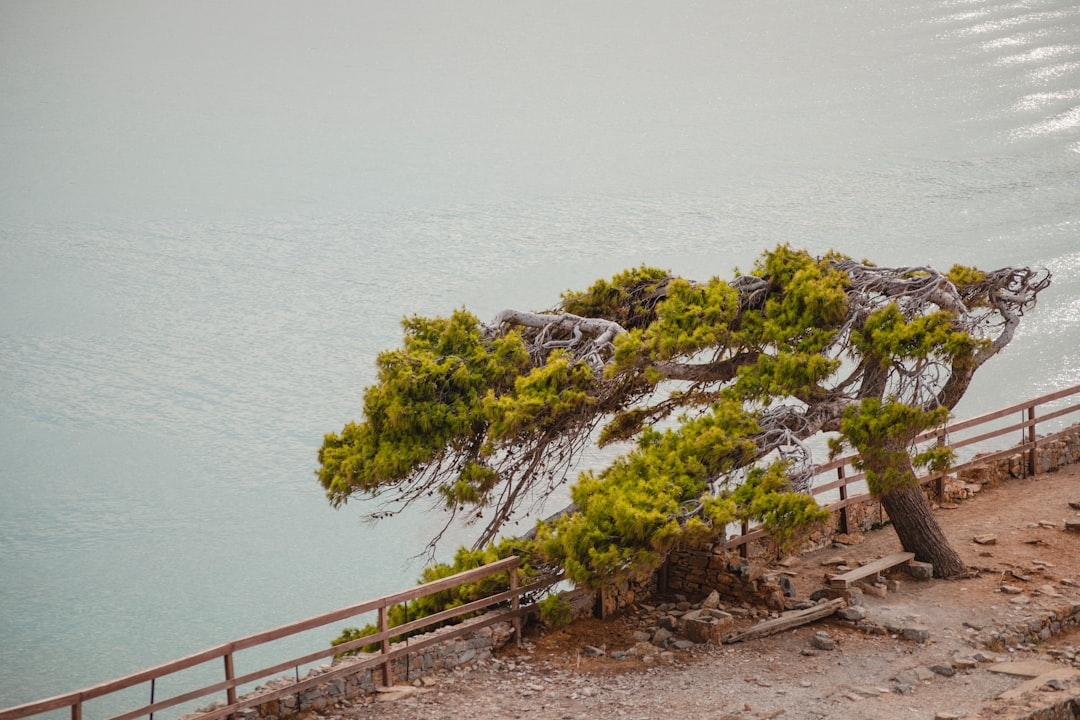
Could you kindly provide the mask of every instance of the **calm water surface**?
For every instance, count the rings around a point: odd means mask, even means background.
[[[398,343],[401,317],[467,306],[485,319],[505,305],[545,309],[565,290],[644,262],[700,279],[748,266],[761,250],[781,242],[897,264],[1039,265],[1055,272],[1055,283],[1008,351],[980,374],[958,413],[969,415],[1080,381],[1080,7],[1068,0],[852,2],[547,3],[542,7],[490,2],[185,3],[43,0],[0,7],[0,707],[94,684],[229,639],[411,585],[434,520],[419,515],[375,527],[361,523],[361,507],[332,511],[312,477],[321,436],[356,417],[378,350]],[[101,702],[85,710],[94,719],[114,709]]]

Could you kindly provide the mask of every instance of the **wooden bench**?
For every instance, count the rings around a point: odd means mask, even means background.
[[[893,567],[906,564],[914,560],[914,553],[906,552],[898,552],[872,562],[860,567],[830,578],[828,584],[831,589],[845,589],[850,587],[852,583],[878,574]]]

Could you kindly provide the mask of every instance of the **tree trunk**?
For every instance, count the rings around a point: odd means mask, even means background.
[[[918,561],[932,563],[935,576],[945,578],[957,576],[967,572],[967,567],[956,551],[952,548],[943,532],[921,487],[917,484],[881,493],[878,498],[888,515],[905,551],[914,553]]]

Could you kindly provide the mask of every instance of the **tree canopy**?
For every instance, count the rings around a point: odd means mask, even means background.
[[[606,468],[583,473],[570,492],[575,505],[537,530],[538,552],[579,582],[593,586],[650,571],[676,543],[722,537],[729,522],[749,518],[759,521],[782,542],[823,515],[807,492],[815,465],[805,440],[825,432],[836,451],[847,443],[859,452],[872,492],[881,499],[905,547],[946,576],[965,570],[937,527],[912,471],[913,463],[942,464],[942,453],[910,455],[914,437],[943,423],[969,386],[975,371],[1010,342],[1021,319],[1050,281],[1049,273],[1021,267],[987,271],[957,265],[945,273],[929,267],[880,267],[833,253],[818,257],[784,244],[762,254],[748,273],[696,282],[645,266],[627,270],[582,291],[566,291],[552,311],[505,310],[486,324],[462,308],[445,317],[405,319],[403,346],[378,354],[378,380],[363,393],[363,418],[324,438],[318,478],[335,507],[356,495],[380,501],[376,518],[428,500],[477,525],[477,548],[492,542],[508,519],[531,512],[568,479],[586,446],[619,444],[625,450]]]

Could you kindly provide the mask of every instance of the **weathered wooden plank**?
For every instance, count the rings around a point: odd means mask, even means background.
[[[1019,699],[1027,693],[1037,691],[1050,680],[1057,680],[1068,683],[1080,675],[1080,671],[1066,667],[1061,667],[1024,682],[1014,688],[1001,693],[996,698],[1003,700],[1012,700]]]
[[[780,617],[760,623],[754,626],[728,635],[723,638],[723,643],[727,644],[764,637],[812,622],[829,616],[846,606],[846,601],[842,598],[836,598],[807,609],[788,613]]]
[[[898,552],[882,558],[863,566],[833,577],[829,581],[829,588],[840,589],[848,588],[852,583],[870,576],[874,576],[883,571],[896,566],[906,564],[914,559],[914,553],[906,552]]]

